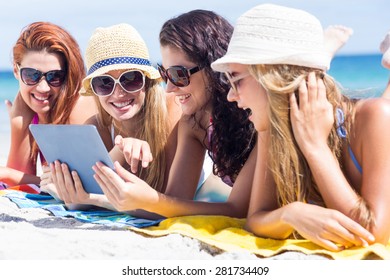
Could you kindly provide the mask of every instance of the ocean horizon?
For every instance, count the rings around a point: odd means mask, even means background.
[[[390,71],[381,66],[381,62],[382,54],[358,54],[356,55],[341,55],[337,56],[332,60],[330,70],[327,72],[336,79],[344,89],[347,95],[354,95],[365,97],[380,96],[384,90],[389,79]],[[0,73],[0,103],[7,99],[12,101],[16,95],[18,88],[18,83],[11,70],[2,70]]]

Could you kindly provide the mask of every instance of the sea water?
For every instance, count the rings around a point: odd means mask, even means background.
[[[374,54],[372,55],[359,55],[337,56],[332,60],[331,67],[328,73],[334,77],[341,85],[345,89],[346,94],[368,96],[380,96],[386,87],[390,75],[390,71],[381,66],[381,60],[382,56],[379,54]],[[18,83],[11,71],[0,71],[0,102],[3,103],[5,99],[13,100],[18,90]]]
[[[336,56],[331,63],[331,67],[328,73],[334,77],[343,87],[347,95],[355,95],[365,97],[380,96],[386,87],[390,77],[390,71],[381,65],[382,54],[377,54],[375,55],[364,55],[342,56]]]

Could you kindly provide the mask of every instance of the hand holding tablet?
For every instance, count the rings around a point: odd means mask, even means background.
[[[68,165],[70,171],[77,171],[86,192],[90,193],[103,194],[103,192],[98,184],[93,177],[94,172],[91,167],[100,161],[114,170],[114,165],[104,144],[95,126],[91,125],[64,125],[42,124],[31,124],[29,128],[47,162],[51,163],[57,160]]]

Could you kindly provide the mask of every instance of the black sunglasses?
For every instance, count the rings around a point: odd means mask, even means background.
[[[41,81],[42,77],[45,77],[46,82],[51,86],[55,87],[59,87],[64,83],[66,76],[66,72],[63,70],[52,70],[45,73],[33,68],[23,67],[25,68],[19,68],[19,65],[18,67],[21,80],[27,85],[32,86],[37,84]]]
[[[162,65],[158,64],[157,64],[159,72],[161,76],[166,84],[168,80],[173,84],[178,87],[184,87],[189,85],[190,83],[190,76],[201,70],[200,66],[196,66],[190,69],[185,68],[187,67],[181,66],[174,66],[167,68],[169,69],[164,69]]]
[[[140,90],[144,87],[145,83],[145,76],[142,71],[136,70],[128,70],[130,71],[123,72],[118,79],[106,74],[106,75],[97,76],[92,78],[90,82],[91,88],[95,95],[100,96],[109,96],[114,92],[115,86],[118,83],[122,88],[125,92],[130,93],[136,92]]]

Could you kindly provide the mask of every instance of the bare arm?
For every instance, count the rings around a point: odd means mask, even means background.
[[[254,177],[250,203],[246,228],[259,236],[278,239],[284,239],[289,237],[295,230],[304,237],[330,250],[337,251],[345,248],[341,246],[366,245],[373,240],[369,232],[352,220],[338,211],[300,202],[294,202],[279,208],[277,201],[276,188],[271,174],[267,166],[268,148],[268,137],[266,132],[259,133],[258,140],[258,149],[256,169]]]
[[[103,190],[109,200],[115,207],[119,211],[132,211],[140,209],[166,217],[171,217],[189,215],[222,215],[236,217],[245,217],[247,212],[251,187],[256,159],[256,147],[252,152],[237,178],[227,202],[223,203],[200,202],[189,199],[178,198],[157,192],[136,176],[125,170],[117,163],[115,163],[118,175],[107,167],[99,163],[94,168],[96,173],[95,178]]]
[[[20,171],[24,173],[32,175],[36,175],[36,166],[34,162],[30,157],[31,149],[30,145],[31,139],[28,127],[32,120],[34,113],[27,105],[22,98],[20,93],[18,93],[15,99],[13,104],[9,101],[6,103],[10,119],[11,135],[11,144],[7,162],[7,167]]]
[[[39,184],[40,180],[37,176],[25,173],[15,169],[7,167],[0,167],[0,181],[1,181],[11,186],[30,183],[31,184]]]
[[[200,129],[197,130],[193,128],[192,122],[184,118],[178,122],[178,135],[176,152],[169,172],[169,176],[167,186],[165,193],[168,195],[188,199],[193,199],[201,172],[205,153],[205,149],[200,142],[199,138],[203,139],[204,131]]]
[[[374,234],[376,241],[385,244],[389,241],[390,233],[390,191],[389,187],[390,183],[390,147],[389,143],[390,139],[390,105],[390,101],[385,99],[380,98],[365,101],[358,107],[355,120],[355,132],[356,138],[351,141],[351,146],[357,159],[361,164],[363,171],[361,177],[361,181],[360,196],[367,205],[369,212],[373,217],[375,222],[369,230]],[[364,218],[364,212],[360,215]]]
[[[292,105],[292,112],[295,112],[295,117],[292,113],[292,120],[298,119],[294,128],[297,141],[309,164],[322,196],[328,208],[335,209],[359,223],[371,231],[375,236],[377,242],[387,243],[390,236],[390,192],[388,186],[390,182],[390,160],[388,156],[390,149],[389,145],[390,135],[388,128],[390,124],[390,101],[383,99],[362,100],[355,106],[355,121],[350,134],[350,146],[363,170],[361,175],[348,165],[352,166],[350,156],[346,146],[344,149],[346,161],[346,170],[345,174],[327,144],[326,139],[330,128],[326,126],[331,122],[327,122],[325,116],[331,117],[331,112],[327,114],[322,108],[327,103],[324,87],[322,81],[309,80],[308,84],[309,88],[304,87],[300,88],[300,106]],[[370,223],[371,215],[375,223]]]

